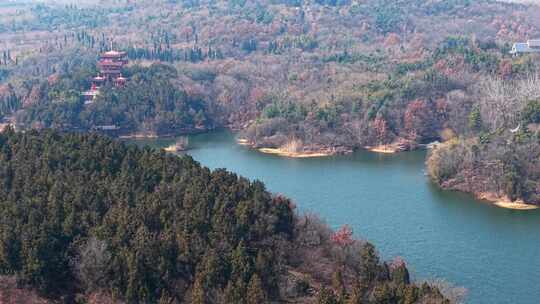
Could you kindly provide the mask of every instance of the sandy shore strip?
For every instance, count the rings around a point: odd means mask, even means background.
[[[240,138],[236,140],[237,144],[245,146],[251,146],[251,143],[246,139]]]
[[[492,202],[496,206],[502,208],[516,210],[535,210],[539,208],[539,206],[532,204],[528,204],[521,200],[512,201],[506,197],[500,197],[492,193],[480,193],[477,197],[482,200],[486,200]]]
[[[517,201],[517,202],[498,201],[494,203],[494,204],[499,207],[508,209],[521,210],[534,210],[539,208],[537,205],[527,204],[526,203]]]
[[[364,148],[369,151],[372,152],[378,153],[391,154],[396,153],[398,152],[396,148],[394,146],[390,145],[381,145],[377,146],[365,146]]]
[[[305,158],[322,157],[326,157],[334,155],[334,153],[328,152],[290,152],[277,148],[261,148],[257,150],[263,153],[270,154],[272,154],[285,157],[296,158]]]
[[[171,145],[162,149],[164,150],[164,151],[172,153],[178,152],[176,146],[177,145]]]

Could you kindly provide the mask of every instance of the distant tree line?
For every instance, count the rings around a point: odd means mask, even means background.
[[[220,50],[209,47],[205,50],[200,47],[195,47],[183,49],[170,49],[172,48],[163,49],[161,46],[154,49],[129,47],[127,49],[128,57],[133,60],[141,59],[150,60],[157,60],[165,62],[186,61],[195,63],[201,61],[209,59],[209,60],[216,59],[223,59],[224,57]]]

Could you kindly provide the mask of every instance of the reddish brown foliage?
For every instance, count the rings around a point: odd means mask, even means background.
[[[400,38],[397,34],[393,33],[389,33],[391,34],[388,34],[385,40],[384,44],[389,47],[390,46],[395,46],[401,43],[401,39]]]
[[[532,36],[535,31],[535,26],[528,20],[528,16],[524,14],[518,12],[514,12],[511,16],[505,18],[500,16],[496,16],[492,22],[492,26],[498,30],[497,34],[497,38],[505,40],[515,40],[520,39],[522,40]]]
[[[422,137],[431,135],[429,134],[436,125],[434,121],[434,117],[432,109],[429,106],[425,100],[418,99],[409,103],[407,107],[406,111],[404,115],[404,121],[405,129],[408,134],[408,137],[413,140],[417,139],[417,135],[418,136]]]
[[[406,263],[404,259],[401,257],[398,256],[394,258],[389,265],[390,269],[392,270],[403,267],[406,267]]]
[[[101,292],[95,292],[89,295],[87,300],[89,304],[114,304],[118,303],[119,304],[124,302],[118,302],[120,301],[114,299],[108,294]]]
[[[51,86],[57,84],[60,79],[60,75],[57,73],[51,75],[46,79],[48,80],[48,84]]]
[[[289,199],[283,195],[282,194],[278,194],[274,197],[273,201],[276,205],[285,204],[292,210],[296,209],[296,205]]]
[[[9,95],[13,93],[13,89],[8,85],[0,85],[0,97],[4,97]]]
[[[342,247],[344,247],[352,244],[354,241],[352,237],[353,233],[351,228],[347,225],[343,225],[340,229],[335,232],[331,237],[331,240],[335,243]]]
[[[20,288],[17,286],[16,277],[2,276],[0,279],[0,304],[17,304],[21,303],[30,304],[48,304],[49,302],[44,299],[39,297],[35,291]]]
[[[377,138],[380,143],[383,143],[386,139],[388,131],[388,125],[386,121],[382,116],[378,115],[373,122],[373,128],[376,134]]]
[[[512,61],[508,59],[504,59],[503,61],[502,59],[499,65],[499,73],[502,77],[507,78],[511,76],[512,74]]]
[[[462,73],[465,68],[465,62],[463,56],[459,55],[460,56],[449,57],[445,59],[440,60],[435,63],[434,68],[440,73],[445,76],[449,77],[457,75],[460,73]]]
[[[249,95],[248,100],[249,103],[253,103],[253,104],[259,101],[263,98],[265,94],[264,90],[258,87],[254,87],[256,88],[252,88]]]

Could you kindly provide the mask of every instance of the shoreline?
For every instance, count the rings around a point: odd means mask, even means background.
[[[398,149],[397,149],[391,145],[381,145],[377,146],[364,146],[364,150],[365,149],[368,151],[376,153],[389,154],[394,154],[398,152]]]
[[[252,146],[252,144],[250,144],[250,142],[246,139],[236,139],[236,143],[239,145],[244,146]]]
[[[279,148],[258,148],[257,150],[260,152],[267,154],[272,154],[285,157],[294,158],[305,158],[324,157],[331,156],[335,155],[335,153],[329,152],[289,152]]]
[[[539,205],[529,204],[520,199],[512,201],[507,197],[501,197],[493,193],[487,193],[479,193],[475,195],[479,200],[487,201],[500,208],[515,210],[535,210],[539,208]]]
[[[401,138],[391,143],[372,146],[370,145],[362,147],[370,152],[387,154],[391,154],[410,151],[418,149],[422,147],[422,145],[416,144],[411,143],[406,140]]]
[[[256,148],[253,143],[246,139],[242,138],[238,138],[236,141],[237,145],[249,147],[258,151],[265,154],[271,154],[284,157],[293,158],[305,158],[326,157],[336,155],[336,151],[313,151],[295,152],[291,152],[281,148]]]
[[[236,141],[237,145],[246,146],[255,149],[262,153],[268,154],[272,154],[284,157],[297,158],[322,157],[334,156],[340,154],[349,154],[355,151],[352,149],[339,150],[339,147],[329,148],[322,148],[316,151],[290,152],[282,148],[273,148],[267,147],[257,148],[255,144],[247,139],[243,138],[237,138]],[[406,152],[407,150],[403,148],[400,143],[392,143],[392,144],[373,146],[366,146],[362,147],[364,150],[375,153],[388,154],[393,154],[401,152]]]
[[[169,146],[162,149],[166,152],[172,153],[176,153],[179,152],[176,148],[176,146],[174,145]]]

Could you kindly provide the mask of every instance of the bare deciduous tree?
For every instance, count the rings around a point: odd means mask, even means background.
[[[91,292],[103,287],[99,284],[104,281],[103,279],[109,262],[111,258],[106,242],[99,240],[92,236],[80,249],[79,258],[75,267],[77,276],[85,288],[86,292]]]
[[[536,73],[520,79],[508,81],[498,77],[487,77],[480,81],[477,90],[482,118],[487,127],[493,130],[504,128],[514,127],[518,124],[520,111],[521,112],[529,100],[540,98],[540,76]]]

